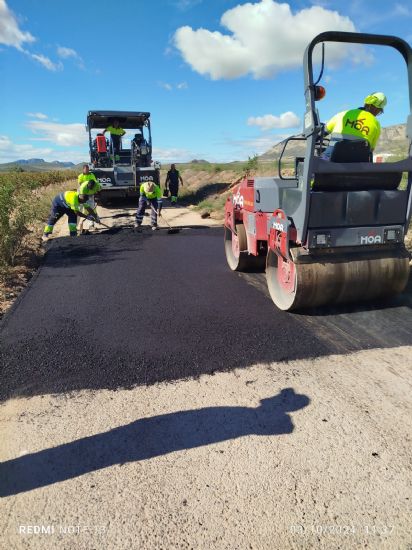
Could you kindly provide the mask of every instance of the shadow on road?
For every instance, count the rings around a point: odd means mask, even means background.
[[[240,274],[231,272],[224,257],[223,230],[219,228],[192,228],[171,236],[165,231],[153,232],[149,229],[137,234],[133,229],[125,228],[116,234],[103,233],[71,239],[57,239],[51,243],[44,264],[28,288],[0,323],[0,401],[15,397],[62,393],[81,390],[115,390],[224,372],[257,364],[284,363],[377,348],[392,348],[411,344],[409,292],[395,299],[391,307],[374,304],[374,309],[345,307],[302,315],[279,311],[268,296],[264,274]]]
[[[288,413],[306,407],[311,401],[306,395],[296,393],[292,388],[285,388],[277,395],[260,401],[260,405],[256,408],[238,407],[214,407],[185,411],[144,418],[112,430],[55,447],[7,461],[0,464],[0,498],[47,486],[113,465],[144,460],[182,450],[186,450],[213,444],[249,435],[262,435],[267,436],[293,433],[294,426]]]

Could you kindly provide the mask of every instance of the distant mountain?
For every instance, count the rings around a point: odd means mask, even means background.
[[[408,141],[406,137],[406,124],[400,124],[383,128],[376,148],[375,153],[379,154],[401,156],[406,156],[408,149]],[[305,150],[305,141],[292,141],[287,146],[285,154],[285,158],[293,158],[299,156],[304,156]],[[284,146],[284,140],[270,149],[259,157],[259,161],[270,162],[277,161]]]
[[[21,169],[25,171],[47,171],[67,169],[76,169],[82,166],[83,163],[77,164],[77,165],[72,162],[54,161],[48,162],[43,159],[35,158],[29,159],[20,159],[13,162],[0,164],[0,171],[12,171],[17,169]]]

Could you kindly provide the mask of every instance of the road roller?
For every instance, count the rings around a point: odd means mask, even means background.
[[[288,311],[318,306],[375,300],[401,293],[406,287],[409,277],[409,255],[404,242],[411,215],[412,153],[411,148],[412,126],[412,49],[404,40],[392,36],[339,32],[324,32],[315,37],[306,48],[304,55],[304,91],[306,108],[302,134],[286,139],[280,157],[277,177],[253,177],[246,175],[233,189],[225,204],[225,229],[224,242],[226,258],[231,270],[255,272],[265,269],[268,288],[272,300],[279,309]],[[319,82],[323,72],[325,45],[329,42],[387,46],[396,50],[404,59],[408,76],[409,94],[409,113],[406,132],[409,144],[407,158],[394,162],[371,162],[371,152],[367,141],[343,139],[333,147],[332,157],[325,158],[324,151],[329,144],[315,104],[326,92]],[[282,164],[288,144],[298,140],[303,141],[305,156],[295,158],[289,173]],[[315,82],[313,71],[313,52],[316,45],[322,48],[322,63],[319,76]]]

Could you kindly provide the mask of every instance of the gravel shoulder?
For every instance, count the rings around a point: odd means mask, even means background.
[[[10,400],[1,407],[1,461],[14,461],[23,480],[32,475],[38,476],[40,487],[1,499],[2,538],[7,548],[160,548],[319,548],[323,549],[382,548],[409,548],[411,531],[410,438],[412,431],[411,389],[411,346],[392,349],[363,351],[347,356],[334,356],[285,363],[257,364],[245,369],[168,384],[157,384],[126,391],[77,392],[67,395],[34,397],[28,400]],[[52,526],[52,535],[35,535],[20,532],[29,525]]]

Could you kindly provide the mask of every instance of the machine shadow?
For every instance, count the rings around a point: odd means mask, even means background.
[[[183,230],[177,235],[168,235],[166,231],[136,233],[131,229],[125,229],[115,235],[100,234],[77,238],[74,245],[69,238],[53,245],[34,281],[2,320],[0,327],[0,402],[12,398],[105,389],[113,391],[231,371],[256,365],[285,364],[297,360],[309,360],[336,354],[349,354],[358,351],[411,345],[410,308],[395,300],[389,308],[376,303],[370,306],[349,306],[301,314],[279,311],[268,296],[264,274],[236,274],[227,267],[223,246],[222,227]]]
[[[182,450],[187,450],[218,443],[250,435],[272,436],[293,433],[294,426],[288,413],[304,408],[311,402],[306,395],[296,393],[292,388],[285,388],[277,395],[262,400],[257,408],[239,407],[213,407],[178,412],[140,419],[112,430],[0,463],[0,497],[7,497],[70,479],[114,465],[145,460]]]

